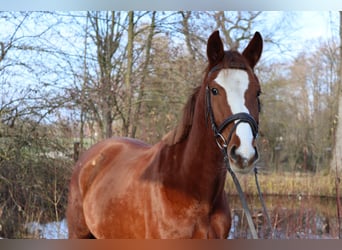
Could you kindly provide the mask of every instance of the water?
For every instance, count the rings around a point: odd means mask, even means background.
[[[25,225],[28,233],[32,235],[34,238],[45,239],[64,239],[68,238],[68,231],[67,226],[66,219],[63,220],[59,222],[52,222],[44,224],[41,224],[37,222],[32,222],[28,223]]]
[[[301,197],[302,196],[292,197],[266,196],[264,199],[271,219],[274,232],[273,236],[267,232],[267,225],[266,220],[262,214],[262,207],[257,197],[247,197],[247,201],[253,217],[254,222],[260,239],[266,239],[338,239],[338,222],[336,212],[336,204],[335,199],[329,198],[323,198]],[[26,225],[28,231],[34,238],[53,239],[66,239],[68,235],[66,221],[65,219],[60,222],[53,222],[45,224],[40,224],[36,222],[31,222]],[[228,239],[251,238],[247,221],[242,209],[240,200],[238,196],[229,197],[229,203],[231,208],[232,218],[232,226]]]
[[[300,196],[294,197],[288,197],[271,196],[264,197],[267,209],[271,220],[273,233],[268,233],[266,219],[262,213],[262,208],[260,203],[258,197],[247,197],[249,207],[251,211],[254,223],[258,232],[259,238],[266,239],[338,239],[339,232],[337,215],[336,200],[331,198],[304,197]],[[240,199],[236,196],[229,198],[232,214],[232,227],[229,236],[230,239],[251,238],[246,218],[242,209]]]

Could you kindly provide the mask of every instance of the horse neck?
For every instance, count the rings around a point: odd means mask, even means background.
[[[168,182],[173,183],[179,187],[184,189],[184,191],[196,196],[200,199],[215,199],[215,196],[223,191],[226,173],[226,171],[223,165],[223,157],[217,145],[210,125],[207,123],[205,115],[205,107],[204,94],[200,93],[196,102],[195,111],[193,119],[192,126],[186,139],[181,142],[169,147],[168,152],[168,158],[173,160],[173,164],[169,167],[171,172],[166,175]]]

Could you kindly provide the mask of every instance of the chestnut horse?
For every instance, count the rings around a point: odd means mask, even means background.
[[[231,224],[231,216],[224,188],[227,170],[224,165],[224,157],[220,149],[226,150],[232,171],[246,173],[252,169],[258,155],[255,144],[259,112],[259,102],[260,86],[253,69],[261,56],[263,40],[257,31],[241,55],[238,51],[225,51],[218,30],[209,37],[207,44],[208,63],[202,84],[196,88],[185,106],[182,119],[176,128],[164,136],[162,140],[154,145],[150,145],[138,140],[127,138],[111,138],[98,143],[83,154],[77,163],[71,180],[68,201],[67,215],[69,238],[227,238]],[[237,114],[248,116],[247,120],[237,115],[227,123],[227,119]]]

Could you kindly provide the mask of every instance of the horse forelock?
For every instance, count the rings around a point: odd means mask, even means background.
[[[212,65],[209,63],[205,71],[205,75],[208,76],[209,76],[211,71],[215,66],[219,65],[221,67],[217,67],[220,69],[227,68],[232,68],[243,69],[247,70],[251,68],[248,63],[247,59],[240,53],[238,51],[232,50],[228,50],[230,51],[224,51],[224,55],[221,61],[217,62],[216,64]]]

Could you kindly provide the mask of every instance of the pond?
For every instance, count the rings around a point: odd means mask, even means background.
[[[267,209],[271,220],[273,233],[268,230],[266,219],[263,215],[261,203],[259,201],[258,197],[250,196],[247,200],[258,233],[258,237],[264,239],[338,239],[339,232],[336,203],[336,199],[330,198],[309,197],[295,196],[297,197],[277,196],[264,196]],[[232,227],[230,232],[229,239],[252,238],[249,230],[247,221],[238,196],[230,196],[229,201],[232,214]]]
[[[338,224],[336,204],[336,200],[331,198],[303,197],[271,196],[264,196],[265,201],[272,223],[274,234],[268,233],[266,220],[262,214],[262,208],[258,198],[254,196],[247,196],[247,201],[257,228],[259,238],[264,239],[338,239]],[[232,215],[232,227],[229,235],[229,239],[245,239],[251,237],[246,218],[243,212],[240,201],[238,196],[230,196],[229,199]],[[67,228],[65,219],[58,223],[54,222],[42,225],[38,223],[27,223],[27,228],[34,238],[57,239],[64,239],[68,237]]]

